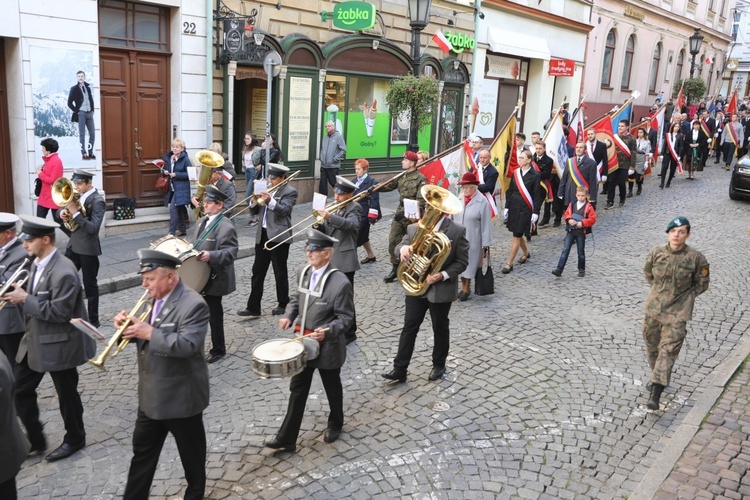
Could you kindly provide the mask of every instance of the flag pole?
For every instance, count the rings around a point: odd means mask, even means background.
[[[560,114],[563,107],[563,105],[567,103],[567,96],[565,96],[561,104],[557,109],[550,121],[550,125],[545,132],[542,138],[541,139],[543,142],[546,141],[548,135],[552,127],[552,125]]]
[[[584,94],[581,99],[578,106],[571,115],[570,119],[571,123],[575,118],[580,110],[588,94]]]

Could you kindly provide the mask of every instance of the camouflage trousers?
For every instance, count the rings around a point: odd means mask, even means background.
[[[678,357],[686,335],[686,322],[664,324],[651,317],[646,316],[643,325],[643,337],[646,344],[647,360],[652,371],[650,378],[651,384],[669,385],[672,371],[675,362]]]
[[[407,232],[406,228],[408,224],[405,225],[400,221],[393,220],[390,228],[388,250],[391,264],[396,265],[400,264],[400,259],[394,255],[395,248],[400,244]]]

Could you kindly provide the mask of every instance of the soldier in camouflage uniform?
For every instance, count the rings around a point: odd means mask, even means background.
[[[679,354],[686,335],[686,322],[692,318],[695,297],[707,290],[709,283],[709,265],[703,254],[689,247],[685,243],[690,234],[690,224],[687,218],[679,216],[669,222],[667,227],[668,243],[651,249],[647,258],[644,270],[647,282],[652,286],[645,303],[645,317],[643,325],[643,337],[646,344],[647,359],[651,370],[650,381],[652,385],[647,408],[654,410],[658,409],[660,396],[665,386],[669,385],[672,368]]]
[[[377,188],[381,192],[386,192],[398,189],[400,195],[399,202],[390,230],[388,251],[393,270],[384,279],[385,283],[395,282],[399,259],[394,253],[396,247],[406,234],[406,228],[415,221],[404,217],[404,199],[419,200],[420,209],[423,210],[425,202],[420,195],[421,188],[427,184],[427,180],[416,168],[418,160],[417,154],[408,150],[404,155],[402,162],[402,168],[408,172],[398,179],[387,183],[381,188]]]

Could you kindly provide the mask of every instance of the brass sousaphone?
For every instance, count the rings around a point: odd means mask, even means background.
[[[200,150],[195,155],[195,160],[201,167],[198,178],[198,188],[196,193],[196,197],[198,201],[198,205],[194,210],[196,220],[203,216],[202,198],[205,192],[205,188],[210,182],[211,174],[214,168],[223,166],[224,162],[223,157],[219,154],[209,150]]]
[[[62,208],[66,208],[71,202],[75,202],[84,217],[87,215],[84,206],[79,203],[80,193],[75,187],[74,183],[69,178],[61,177],[54,182],[51,189],[51,196],[54,203]],[[72,233],[79,229],[79,224],[72,219],[64,221],[64,226]]]

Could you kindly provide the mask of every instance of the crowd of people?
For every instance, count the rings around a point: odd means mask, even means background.
[[[335,129],[329,130],[324,149],[328,171],[321,178],[321,193],[333,186],[333,204],[314,211],[320,229],[306,232],[306,264],[294,273],[295,285],[290,291],[288,268],[292,213],[299,197],[274,137],[270,137],[270,162],[252,133],[246,134],[242,157],[248,189],[238,205],[249,204],[248,226],[257,226],[251,284],[246,307],[235,314],[250,320],[263,315],[265,279],[270,266],[274,272],[276,295],[270,314],[279,316],[278,327],[314,341],[306,363],[290,380],[289,407],[279,431],[264,444],[272,450],[294,452],[314,372],[319,371],[331,409],[323,441],[330,443],[339,439],[345,421],[341,375],[349,344],[357,339],[355,276],[360,267],[378,261],[370,242],[370,227],[383,217],[378,192],[398,191],[399,198],[388,236],[389,274],[383,278],[386,284],[402,279],[406,268],[423,288],[416,292],[406,287],[404,320],[391,371],[381,374],[388,382],[405,383],[421,325],[429,310],[434,340],[430,381],[445,377],[449,352],[451,303],[470,299],[472,287],[494,244],[492,231],[505,225],[512,236],[510,253],[500,272],[508,274],[531,259],[530,243],[539,226],[565,227],[563,250],[551,274],[561,278],[574,242],[577,248],[577,277],[585,277],[585,241],[597,220],[597,195],[606,195],[605,211],[614,208],[616,193],[622,208],[627,198],[641,195],[645,178],[658,160],[658,148],[644,127],[631,136],[627,120],[618,123],[617,168],[609,168],[606,147],[592,130],[572,149],[568,162],[558,172],[539,133],[531,133],[531,148],[521,132],[514,139],[518,167],[507,174],[504,199],[495,199],[502,178],[481,138],[471,138],[476,168],[463,174],[459,182],[460,197],[442,188],[430,188],[417,167],[427,159],[427,153],[407,151],[401,161],[402,173],[380,184],[369,173],[369,161],[357,158],[353,180],[337,174],[346,150]],[[160,168],[169,182],[163,199],[170,212],[169,237],[187,237],[198,261],[211,268],[206,286],[192,291],[180,274],[181,258],[155,249],[139,250],[139,270],[150,312],[140,317],[122,310],[114,318],[115,329],[138,350],[138,405],[125,498],[148,498],[165,435],[171,432],[177,443],[187,482],[186,498],[201,498],[205,489],[206,440],[202,414],[209,403],[207,366],[227,356],[222,298],[237,290],[234,265],[238,254],[237,224],[227,216],[235,206],[237,191],[218,165],[213,171],[201,199],[191,198],[187,169],[191,165],[182,140],[175,139]],[[5,288],[0,313],[0,384],[12,384],[14,397],[0,421],[22,422],[26,432],[8,423],[0,433],[15,472],[29,453],[40,454],[48,447],[39,418],[35,389],[49,372],[57,392],[66,433],[62,444],[45,457],[51,462],[71,456],[86,445],[77,368],[95,355],[95,343],[69,322],[80,317],[99,327],[97,278],[101,248],[98,236],[105,207],[88,171],[75,170],[71,179],[81,196],[61,208],[52,201],[49,190],[62,171],[53,138],[42,141],[45,164],[38,169],[42,184],[37,217],[0,214],[0,270],[4,282],[19,278],[18,269],[27,267],[27,284]],[[656,410],[685,336],[695,297],[709,286],[708,264],[702,255],[685,244],[692,226],[683,216],[668,222],[668,244],[653,248],[645,265],[646,280],[653,286],[647,300],[643,334],[652,375],[648,407]],[[729,164],[747,135],[734,114],[718,133],[721,117],[697,118],[686,131],[682,114],[674,113],[662,149],[661,187],[670,187],[676,171],[687,165],[688,179],[703,166],[710,150],[721,151]],[[0,498],[14,498],[16,474],[0,476]],[[204,210],[189,236],[186,210],[197,203]],[[71,239],[63,256],[56,250],[55,230],[64,229]],[[433,244],[447,246],[440,260],[431,256]],[[678,262],[689,262],[676,273],[667,273]],[[204,346],[209,329],[211,333],[208,354]],[[54,221],[45,219],[51,209]]]

